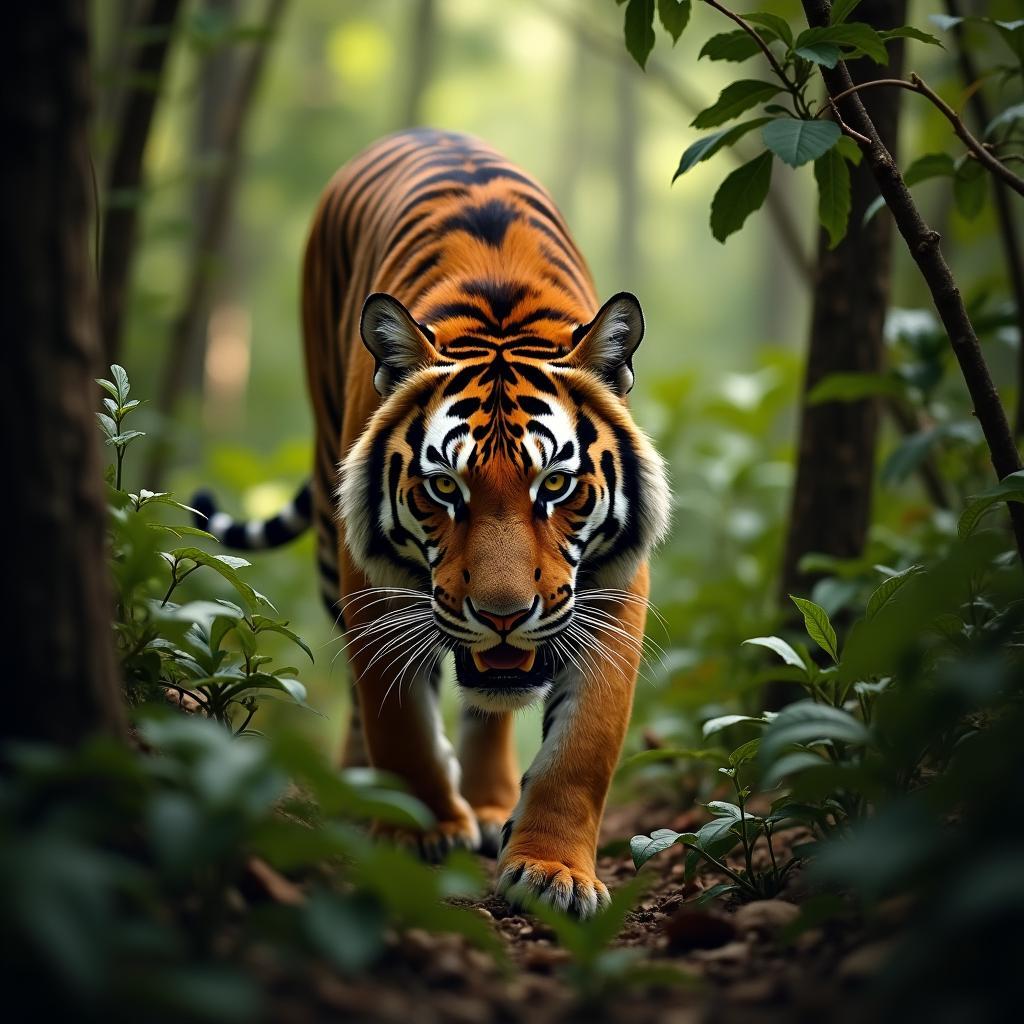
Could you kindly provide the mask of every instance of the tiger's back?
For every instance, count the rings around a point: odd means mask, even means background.
[[[304,262],[302,307],[308,386],[315,413],[316,453],[313,494],[322,596],[331,610],[339,598],[337,523],[333,512],[339,463],[381,402],[373,384],[375,360],[360,341],[359,313],[367,294],[387,292],[402,302],[421,325],[443,318],[455,328],[465,322],[476,328],[482,298],[498,328],[514,319],[531,326],[546,319],[574,325],[586,324],[598,306],[591,275],[560,214],[544,188],[478,139],[447,132],[414,129],[382,139],[341,168],[323,193],[314,220]],[[512,280],[523,286],[522,295],[510,294],[499,286]],[[487,282],[496,286],[488,295]]]

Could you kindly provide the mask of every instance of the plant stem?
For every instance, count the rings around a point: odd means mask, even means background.
[[[772,840],[772,826],[766,822],[765,827],[765,833],[766,841],[772,866],[772,871],[776,889],[780,882],[778,868]]]
[[[971,134],[958,114],[915,73],[911,73],[910,81],[899,79],[879,79],[852,85],[830,98],[832,103],[836,104],[849,97],[866,89],[881,86],[902,88],[926,97],[950,122],[956,134],[980,163],[994,175],[1019,194],[1024,195],[1024,179],[1015,174],[994,156],[992,152]],[[863,144],[864,135],[858,133],[857,140]]]
[[[820,71],[831,97],[843,96],[844,116],[855,130],[871,141],[861,147],[897,226],[927,285],[958,362],[986,440],[997,476],[1000,480],[1021,468],[1021,459],[962,297],[939,246],[940,236],[924,222],[891,155],[879,138],[873,122],[855,92],[849,92],[854,85],[844,62],[840,61],[833,70],[822,67]],[[801,0],[808,22],[814,28],[829,24],[830,6],[827,0]],[[1013,502],[1010,512],[1018,552],[1024,563],[1024,508]]]
[[[804,103],[798,86],[790,80],[768,45],[763,38],[752,25],[739,15],[725,7],[716,0],[703,0],[706,4],[732,20],[754,40],[762,51],[776,76],[780,79],[793,98],[798,114],[804,118],[809,117],[809,111]]]
[[[682,845],[688,849],[692,849],[716,868],[720,871],[725,874],[747,892],[757,895],[756,891],[752,885],[731,869],[722,862],[699,847],[684,842]]]
[[[746,827],[745,801],[739,779],[738,768],[733,776],[733,781],[737,796],[737,801],[740,811],[741,836],[748,878],[753,885],[754,876],[752,864],[752,852],[753,846],[748,839]]]

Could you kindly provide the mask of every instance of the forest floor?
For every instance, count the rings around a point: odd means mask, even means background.
[[[807,929],[791,939],[785,933],[807,893],[799,874],[794,872],[778,899],[744,904],[717,900],[704,910],[683,903],[698,890],[683,879],[683,848],[675,847],[654,858],[643,870],[651,884],[627,918],[612,947],[639,950],[643,960],[686,976],[682,983],[604,988],[597,999],[583,1000],[572,976],[571,959],[546,923],[514,910],[495,895],[457,902],[474,908],[496,929],[516,970],[503,972],[492,957],[457,936],[431,935],[415,929],[396,935],[381,965],[354,980],[317,967],[302,986],[279,986],[275,1020],[300,1022],[338,1019],[396,1024],[470,1024],[628,1019],[631,1024],[772,1024],[797,1020],[863,1021],[868,1010],[862,999],[866,981],[886,959],[888,939],[847,920]],[[671,814],[660,808],[632,804],[608,809],[602,837],[608,844],[661,826],[690,831],[707,818],[702,808]],[[599,873],[613,893],[636,875],[628,852],[599,858]],[[777,836],[776,854],[788,856],[788,846],[808,840],[808,832],[795,831]],[[707,887],[725,879],[705,872],[699,883]],[[493,879],[494,861],[480,860]],[[892,926],[898,924],[899,908],[894,906]]]

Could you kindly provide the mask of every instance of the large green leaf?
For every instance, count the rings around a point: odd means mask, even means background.
[[[678,41],[689,20],[691,12],[691,0],[658,0],[657,6],[659,18],[663,26],[673,39],[673,44]]]
[[[788,46],[793,44],[793,35],[787,20],[783,17],[775,13],[759,11],[749,13],[744,16],[747,21],[769,30],[769,36],[773,35]],[[762,37],[767,33],[762,32]]]
[[[789,118],[777,118],[762,127],[762,135],[765,145],[789,165],[797,167],[820,157],[833,147],[841,136],[841,130],[835,122]]]
[[[734,171],[724,180],[712,201],[710,223],[713,236],[723,243],[727,237],[740,229],[749,215],[761,207],[770,189],[773,156],[770,151],[766,151]]]
[[[771,765],[775,758],[795,744],[808,746],[827,741],[843,742],[853,745],[862,745],[868,741],[869,733],[864,724],[845,711],[828,705],[809,701],[801,701],[785,707],[766,730],[762,738],[760,757],[765,766]]]
[[[706,56],[713,61],[721,60],[733,62],[743,62],[761,51],[757,43],[743,28],[715,35],[705,43],[700,52],[698,59]]]
[[[800,57],[831,69],[836,67],[842,55],[841,51],[836,44],[828,42],[818,42],[801,46],[794,51]]]
[[[761,646],[774,652],[787,664],[801,669],[806,673],[807,667],[803,660],[793,647],[780,637],[774,636],[764,636],[745,639],[742,644]]]
[[[976,219],[985,208],[988,195],[988,172],[978,161],[965,156],[957,164],[953,182],[953,193],[956,206],[960,214],[969,220]]]
[[[1019,103],[1009,107],[993,118],[986,127],[984,134],[986,138],[990,136],[1001,127],[1005,125],[1015,124],[1018,120],[1024,120],[1024,103]]]
[[[955,173],[955,165],[952,157],[945,153],[929,153],[917,158],[907,167],[903,175],[904,181],[908,187],[936,177],[953,177]]]
[[[653,25],[655,6],[655,0],[628,0],[624,18],[624,33],[627,50],[641,68],[645,68],[646,62],[655,42],[655,34]]]
[[[1009,475],[992,488],[970,498],[958,521],[958,533],[963,538],[969,537],[986,511],[999,502],[1024,502],[1024,469]]]
[[[654,830],[650,836],[642,835],[633,836],[629,843],[635,868],[639,869],[652,857],[679,842],[694,843],[698,842],[696,834],[690,833],[679,833],[669,829]]]
[[[830,15],[830,24],[834,26],[844,22],[859,4],[862,0],[836,0],[831,6]]]
[[[944,48],[942,42],[935,36],[909,25],[905,25],[889,30],[883,30],[879,32],[880,37],[887,42],[893,39],[905,38]]]
[[[862,23],[850,23],[805,29],[794,41],[794,49],[799,49],[821,43],[832,43],[842,48],[846,57],[865,55],[880,64],[888,63],[888,54],[884,42],[878,33],[869,25]]]
[[[767,100],[781,91],[781,85],[759,80],[739,80],[726,86],[715,103],[698,114],[692,122],[692,126],[701,129],[714,127],[732,119],[754,106]]]
[[[805,627],[809,636],[831,657],[833,661],[838,663],[839,657],[837,637],[828,615],[824,608],[810,600],[790,595],[791,599],[803,616]]]
[[[755,119],[723,129],[710,135],[704,136],[693,143],[684,151],[677,169],[672,179],[673,183],[679,177],[698,163],[707,160],[723,148],[733,144],[750,131],[765,124],[770,119],[765,117]]]
[[[818,211],[819,221],[829,234],[829,248],[835,248],[846,234],[851,206],[851,191],[849,167],[846,160],[837,147],[834,147],[815,160],[814,171],[819,193],[819,202]]]
[[[883,581],[870,596],[866,608],[865,617],[866,621],[870,621],[912,577],[921,572],[923,567],[919,565],[912,565],[901,572],[893,574]]]

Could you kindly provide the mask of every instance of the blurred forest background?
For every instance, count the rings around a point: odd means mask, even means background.
[[[179,14],[146,150],[141,191],[103,197],[139,212],[138,246],[126,299],[120,355],[139,395],[162,396],[137,414],[149,448],[127,485],[172,490],[183,499],[198,486],[213,486],[224,507],[237,515],[268,516],[285,503],[309,471],[312,425],[303,382],[298,317],[299,266],[318,193],[338,166],[374,139],[409,124],[425,124],[472,133],[485,139],[549,187],[590,263],[601,296],[630,288],[641,298],[648,324],[631,399],[636,416],[669,460],[677,502],[672,540],[655,562],[654,599],[667,624],[651,628],[667,657],[648,666],[638,697],[637,727],[679,733],[761,683],[742,639],[771,632],[781,616],[777,588],[792,467],[799,390],[809,325],[815,229],[812,167],[775,175],[768,207],[750,221],[742,240],[717,243],[707,227],[709,198],[728,169],[728,154],[702,164],[669,187],[680,153],[698,134],[686,125],[736,76],[736,64],[698,60],[700,43],[716,26],[716,12],[696,6],[694,24],[674,49],[660,47],[643,74],[621,46],[621,11],[612,4],[555,0],[304,0],[292,4],[245,0],[199,0]],[[316,593],[311,538],[256,559],[249,580],[276,600],[318,655],[304,676],[312,705],[328,715],[303,724],[328,751],[338,748],[347,702],[346,671]],[[879,556],[913,548],[915,534],[953,531],[953,516],[932,508],[911,469],[925,455],[963,463],[985,470],[977,430],[969,421],[890,462],[904,435],[886,421],[878,454],[884,477],[874,496],[873,532]],[[956,206],[946,180],[916,190],[926,216],[942,234],[955,273],[974,299],[1007,300],[991,203],[968,218]],[[97,94],[94,157],[101,180],[117,135],[117,98],[128,83],[132,0],[93,5]],[[894,259],[889,338],[931,326],[925,287],[902,251]],[[931,106],[905,98],[900,136],[911,153],[930,152],[948,144],[949,127]],[[953,54],[909,40],[908,63],[953,97],[962,89]],[[1003,330],[985,347],[997,381],[1011,381],[1016,339]],[[815,596],[832,613],[857,593],[857,581],[831,579]],[[524,757],[537,744],[537,725],[528,715],[520,731]],[[923,26],[941,3],[914,2],[912,23]],[[798,18],[800,4],[787,0],[771,8]]]

